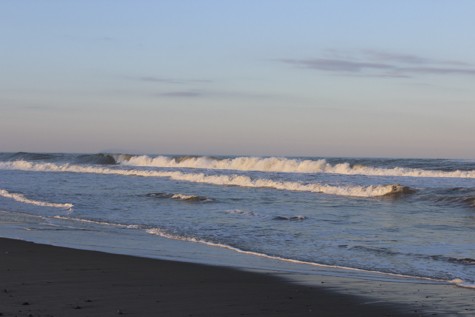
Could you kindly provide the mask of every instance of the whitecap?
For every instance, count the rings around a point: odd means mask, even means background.
[[[138,170],[122,169],[92,166],[85,166],[66,164],[40,163],[34,163],[23,161],[15,161],[13,162],[0,162],[0,168],[35,171],[86,173],[113,175],[135,176],[148,177],[160,177],[167,178],[178,181],[183,181],[195,183],[202,183],[223,186],[236,186],[252,188],[268,188],[280,190],[320,193],[343,196],[360,197],[374,197],[390,195],[408,192],[408,187],[396,184],[378,185],[363,186],[355,185],[338,186],[326,184],[314,183],[306,183],[287,181],[278,181],[262,178],[258,178],[254,179],[248,176],[242,175],[209,175],[202,173],[188,173],[176,171]]]
[[[26,197],[22,194],[18,193],[11,193],[6,190],[2,189],[0,189],[0,196],[14,200],[21,203],[39,206],[44,207],[49,207],[66,209],[72,212],[73,204],[69,203],[56,203],[37,200],[31,199]]]

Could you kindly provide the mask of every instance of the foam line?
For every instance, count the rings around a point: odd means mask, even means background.
[[[343,163],[332,165],[323,159],[315,160],[303,160],[274,157],[265,158],[255,157],[240,157],[225,159],[217,159],[203,156],[197,157],[184,157],[178,158],[163,156],[152,157],[144,155],[140,156],[122,155],[113,156],[117,163],[130,166],[154,167],[185,168],[250,171],[294,173],[328,173],[350,175],[389,176],[418,177],[466,178],[475,178],[475,171],[448,171],[426,170],[421,169],[397,167],[393,168],[382,168],[360,165],[352,165],[348,163]]]
[[[214,242],[194,237],[187,237],[169,233],[160,228],[145,229],[147,233],[169,239],[203,244],[212,247],[222,248],[243,254],[280,261],[297,264],[302,264],[317,267],[337,269],[351,271],[382,274],[388,276],[400,278],[415,278],[428,281],[449,283],[458,286],[466,288],[474,288],[473,284],[465,283],[462,279],[446,280],[427,277],[406,275],[402,274],[385,272],[375,271],[350,267],[317,263],[303,260],[292,259],[253,251],[248,251],[228,245]]]
[[[30,199],[26,197],[22,194],[16,193],[11,193],[6,190],[2,189],[0,189],[0,196],[11,199],[15,200],[15,201],[27,204],[45,207],[61,208],[63,209],[72,210],[73,206],[73,204],[69,203],[54,203]]]
[[[207,175],[203,173],[186,173],[178,171],[137,170],[133,170],[91,166],[72,165],[68,164],[38,163],[34,163],[23,161],[15,161],[11,162],[0,162],[0,168],[32,171],[59,172],[89,173],[98,174],[134,176],[151,177],[163,177],[178,181],[183,181],[195,183],[202,183],[223,186],[235,186],[255,188],[269,188],[282,190],[321,193],[341,196],[364,197],[375,197],[406,192],[409,188],[399,185],[394,185],[348,186],[334,186],[325,184],[313,183],[306,183],[283,181],[276,181],[269,179],[253,179],[248,176],[238,175]]]

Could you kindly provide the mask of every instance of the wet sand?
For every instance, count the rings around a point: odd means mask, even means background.
[[[248,272],[229,268],[120,255],[50,246],[3,238],[0,241],[0,316],[213,316],[420,316],[422,312],[395,302],[368,301],[368,298],[337,292],[324,284],[317,286],[295,284],[273,274]]]

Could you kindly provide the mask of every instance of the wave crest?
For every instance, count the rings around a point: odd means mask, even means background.
[[[475,171],[471,170],[467,171],[458,170],[454,171],[428,170],[416,168],[398,167],[390,168],[374,167],[357,164],[353,165],[347,162],[332,165],[324,159],[313,160],[309,159],[302,160],[278,157],[267,157],[269,158],[255,157],[217,158],[202,156],[185,156],[175,157],[161,156],[153,157],[145,155],[138,156],[124,155],[114,155],[114,157],[117,163],[130,166],[153,167],[176,168],[212,169],[221,170],[253,171],[268,172],[297,173],[327,173],[351,175],[385,176],[451,178],[475,178]]]
[[[19,193],[11,193],[6,190],[2,189],[0,189],[0,196],[7,198],[12,199],[18,202],[33,205],[45,207],[61,208],[63,209],[72,210],[73,206],[73,204],[69,203],[55,203],[36,200],[30,199]]]
[[[99,154],[88,154],[80,155],[75,159],[76,163],[83,164],[89,164],[108,165],[112,165],[117,164],[117,163],[113,155],[109,154],[101,153],[97,153]]]
[[[254,179],[248,176],[240,175],[207,175],[203,173],[186,173],[178,171],[136,170],[111,168],[95,166],[87,166],[64,164],[42,163],[36,163],[21,161],[13,162],[0,162],[0,168],[35,171],[60,172],[85,173],[97,174],[116,175],[150,177],[160,177],[167,178],[178,181],[183,181],[195,183],[202,183],[221,186],[234,186],[254,188],[268,188],[282,190],[320,193],[343,196],[362,197],[373,197],[393,195],[409,191],[408,187],[396,184],[382,185],[358,186],[338,186],[316,183],[304,183],[292,181],[277,181],[269,179],[260,178]]]

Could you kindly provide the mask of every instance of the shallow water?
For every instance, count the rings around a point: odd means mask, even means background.
[[[163,237],[234,253],[247,253],[256,258],[266,258],[290,263],[299,262],[453,282],[470,287],[475,282],[475,162],[463,160],[437,160],[318,158],[284,158],[169,156],[3,153],[0,159],[0,222],[15,225],[17,237],[29,236],[39,240],[49,235],[74,244],[74,240],[82,239],[91,245],[107,245],[126,254],[132,240],[136,255],[150,256]],[[191,252],[198,262],[214,262],[206,252]]]

